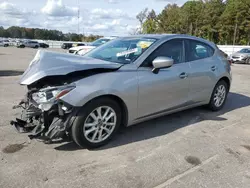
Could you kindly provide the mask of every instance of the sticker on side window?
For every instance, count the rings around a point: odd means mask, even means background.
[[[125,51],[117,53],[116,56],[119,57],[131,54],[137,52],[138,52],[138,48],[133,48],[135,49],[132,49]]]

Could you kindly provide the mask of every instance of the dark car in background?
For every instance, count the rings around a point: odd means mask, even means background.
[[[83,43],[74,43],[76,44],[71,45],[75,47],[80,46],[85,46],[87,44]]]
[[[73,43],[63,43],[61,47],[63,49],[68,49],[72,47],[73,45]]]
[[[49,45],[45,43],[39,43],[40,47],[43,48],[49,48]]]

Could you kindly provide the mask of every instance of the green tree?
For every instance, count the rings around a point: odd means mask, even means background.
[[[249,35],[250,30],[249,25],[250,27],[250,1],[248,0],[228,0],[226,4],[226,6],[225,10],[222,15],[220,21],[220,34],[221,40],[228,44],[248,44],[249,42],[250,33]]]
[[[206,0],[205,2],[203,11],[201,17],[202,20],[200,29],[200,33],[198,33],[198,36],[201,37],[205,38],[216,43],[217,43],[220,41],[219,32],[220,34],[219,28],[220,30],[220,26],[219,24],[220,18],[225,9],[225,5],[223,1],[224,0]]]
[[[177,4],[168,4],[164,9],[158,16],[157,22],[158,28],[159,29],[157,29],[159,33],[182,33],[183,28],[181,24],[181,11],[180,6],[179,8]]]
[[[143,9],[141,12],[138,13],[136,17],[138,20],[140,24],[140,32],[138,33],[143,33],[143,23],[147,20],[148,12],[148,8]]]
[[[156,33],[157,31],[157,22],[156,18],[157,18],[156,14],[154,10],[150,10],[152,11],[148,12],[147,18],[145,22],[142,25],[142,32],[145,33]]]
[[[181,32],[186,33],[192,35],[198,36],[200,33],[200,27],[202,23],[202,17],[204,10],[204,4],[202,0],[199,0],[195,1],[189,1],[184,4],[181,8],[181,24],[183,28],[183,31]]]

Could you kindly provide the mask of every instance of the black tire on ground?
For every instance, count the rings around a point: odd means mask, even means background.
[[[8,47],[9,45],[8,44],[4,44],[4,47]]]
[[[36,48],[38,48],[37,44],[34,48],[38,49]]]
[[[250,57],[246,59],[245,64],[250,64]]]
[[[229,90],[229,86],[228,85],[224,80],[220,80],[216,85],[214,88],[214,89],[211,96],[210,101],[208,106],[210,110],[214,111],[218,111],[222,109],[225,104]],[[224,100],[222,104],[218,106],[216,106],[214,98],[215,98],[216,90],[217,92],[218,87],[221,87],[219,86],[225,87],[226,91]]]
[[[20,48],[25,48],[25,45],[20,45]]]
[[[121,124],[121,109],[118,103],[115,101],[107,97],[103,97],[101,98],[95,99],[92,101],[83,106],[79,113],[78,114],[71,128],[71,133],[73,141],[81,147],[83,148],[85,147],[90,149],[92,148],[96,148],[104,145],[108,143],[115,135],[119,128]],[[97,108],[102,106],[107,106],[113,109],[116,114],[116,122],[115,127],[109,137],[102,141],[97,143],[91,142],[85,137],[83,129],[84,124],[90,113],[94,111]]]

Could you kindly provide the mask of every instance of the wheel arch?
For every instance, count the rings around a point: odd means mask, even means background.
[[[220,78],[217,83],[220,81],[222,81],[222,80],[226,82],[228,86],[229,91],[230,90],[231,84],[231,82],[229,78],[225,76],[221,78]]]
[[[93,98],[89,101],[82,106],[84,106],[93,101],[100,98],[109,98],[115,101],[116,102],[117,102],[121,109],[122,113],[122,126],[125,127],[127,126],[128,122],[128,111],[127,107],[125,103],[121,98],[116,95],[112,94],[103,94],[105,95],[101,95]]]

